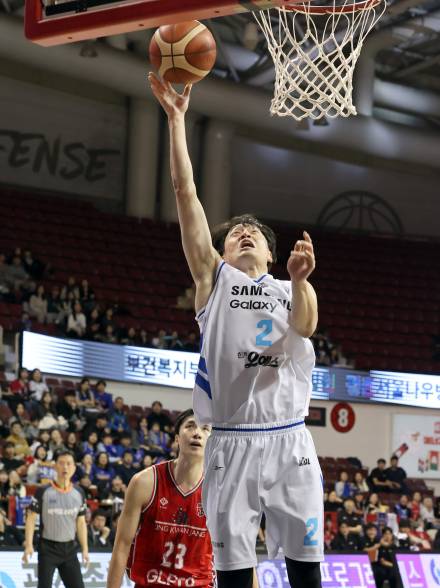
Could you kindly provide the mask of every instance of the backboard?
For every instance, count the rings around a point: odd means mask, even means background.
[[[60,0],[26,0],[25,9],[25,35],[29,40],[44,46],[50,46],[117,34],[195,19],[199,20],[282,6],[289,0]]]

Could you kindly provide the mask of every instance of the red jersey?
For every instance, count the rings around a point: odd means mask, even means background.
[[[173,473],[174,462],[170,461],[153,466],[154,486],[152,497],[142,512],[139,525],[131,548],[127,566],[128,575],[137,586],[148,587],[168,586],[179,587],[212,587],[214,578],[212,547],[210,538],[206,525],[206,518],[202,507],[201,492],[202,479],[190,492],[184,493],[175,481]]]

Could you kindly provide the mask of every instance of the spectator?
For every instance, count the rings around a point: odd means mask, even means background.
[[[27,249],[23,252],[22,260],[22,264],[25,271],[33,280],[41,280],[44,275],[46,267],[44,263],[39,260],[34,258],[31,250]]]
[[[336,536],[334,531],[333,528],[333,523],[332,519],[329,515],[325,520],[324,533],[324,544],[325,550],[331,550],[331,545]]]
[[[83,279],[79,288],[79,294],[81,303],[86,312],[90,312],[92,309],[95,302],[95,294],[92,288],[91,288],[87,279]]]
[[[148,436],[149,432],[148,427],[147,418],[146,416],[142,416],[139,421],[137,429],[137,434],[139,447],[146,451],[150,450],[148,443]]]
[[[124,433],[120,436],[119,440],[119,444],[117,447],[118,454],[121,462],[124,452],[127,450],[131,451],[134,458],[134,450],[132,446],[132,438],[131,433]]]
[[[348,367],[348,358],[344,355],[341,344],[335,344],[335,346],[331,349],[330,354],[330,363],[335,367],[341,367],[345,368]]]
[[[152,348],[163,349],[167,349],[167,345],[166,332],[165,330],[161,329],[156,336],[152,338],[151,342],[151,346]]]
[[[9,506],[9,473],[5,468],[0,471],[0,509],[5,512],[8,512]]]
[[[45,448],[48,453],[48,457],[51,461],[52,457],[52,453],[49,448],[50,434],[51,433],[47,430],[40,430],[39,433],[38,437],[33,443],[30,448],[31,454],[33,454],[38,446],[41,445]]]
[[[378,561],[375,567],[374,574],[377,588],[382,588],[387,579],[390,588],[397,588],[398,584],[398,574],[395,559],[395,552],[396,548],[394,542],[394,538],[392,530],[390,527],[384,527],[378,553]]]
[[[86,335],[87,339],[91,340],[100,341],[102,337],[101,330],[101,322],[99,313],[99,309],[96,307],[91,310],[89,320],[87,326],[87,330]]]
[[[82,311],[81,303],[75,301],[72,312],[69,314],[67,324],[67,335],[73,338],[83,338],[86,332],[87,322],[86,317]]]
[[[404,469],[398,466],[398,457],[394,455],[390,459],[390,467],[385,470],[386,479],[389,483],[389,491],[395,493],[406,493],[407,491],[405,482],[407,477],[406,473]]]
[[[151,429],[154,422],[158,422],[161,430],[167,432],[171,432],[173,426],[171,420],[167,414],[163,410],[163,404],[159,401],[154,401],[151,406],[152,410],[147,418],[148,428]]]
[[[184,350],[190,352],[198,353],[200,350],[200,345],[197,336],[195,332],[190,332],[185,342],[184,343]]]
[[[0,297],[8,301],[12,301],[11,298],[11,285],[9,275],[9,267],[6,262],[6,258],[4,253],[0,253]]]
[[[122,458],[122,462],[116,469],[117,474],[120,476],[125,486],[129,486],[128,485],[131,479],[139,470],[133,464],[134,458],[131,450],[128,449],[124,451]]]
[[[22,547],[24,540],[23,532],[19,529],[15,527],[7,517],[5,512],[0,512],[0,545],[6,547]]]
[[[111,482],[111,486],[110,491],[108,495],[108,499],[114,502],[118,502],[122,503],[124,501],[126,488],[120,476],[116,475]]]
[[[95,474],[95,467],[93,461],[93,456],[89,453],[85,453],[82,458],[80,465],[78,469],[78,474],[80,479],[84,477],[84,476],[88,476],[92,481]]]
[[[420,492],[419,491],[415,491],[412,496],[412,499],[409,505],[411,509],[411,520],[415,522],[419,521],[420,517],[420,511],[422,500],[422,496]]]
[[[8,473],[13,470],[16,470],[21,472],[25,471],[24,460],[16,456],[15,451],[15,445],[12,441],[7,441],[4,447],[3,452],[3,456],[1,460],[4,466],[5,471]]]
[[[342,499],[346,499],[352,495],[352,484],[348,481],[349,479],[347,471],[344,470],[340,472],[339,479],[335,484],[335,490],[338,497]]]
[[[167,454],[170,439],[168,434],[160,430],[160,426],[158,422],[154,422],[149,432],[148,439],[148,444],[150,448],[150,452],[158,456],[162,455],[163,456]]]
[[[32,415],[30,422],[24,427],[24,433],[29,442],[33,443],[35,439],[37,439],[39,435],[39,431],[38,424],[39,426],[39,421],[36,415]]]
[[[362,550],[368,552],[370,556],[370,561],[374,561],[375,559],[373,555],[376,551],[377,552],[380,546],[380,541],[377,528],[374,524],[370,523],[365,526],[365,536],[363,539]]]
[[[399,523],[398,544],[399,549],[403,549],[416,551],[425,550],[431,550],[431,545],[429,535],[423,532],[422,533],[412,530],[410,520],[406,519],[401,519]]]
[[[33,462],[29,467],[27,473],[27,484],[46,484],[55,479],[56,475],[54,467],[54,462],[48,459],[47,451],[45,447],[40,445],[35,449]]]
[[[49,389],[46,383],[43,381],[41,371],[37,368],[32,371],[29,383],[30,398],[35,401],[41,401],[44,393],[48,393]]]
[[[139,333],[139,336],[136,344],[139,346],[144,347],[149,347],[149,337],[147,332],[145,329],[141,329]]]
[[[353,486],[355,492],[357,491],[361,493],[365,494],[369,492],[369,488],[367,483],[362,473],[362,472],[359,471],[355,473]]]
[[[111,480],[115,475],[115,471],[111,465],[109,461],[109,455],[105,452],[100,452],[96,454],[95,463],[94,476],[91,481],[98,487],[98,491],[104,492],[110,489]]]
[[[195,284],[190,287],[185,289],[184,295],[178,296],[177,299],[176,308],[182,310],[195,310]]]
[[[90,430],[87,435],[86,441],[82,442],[82,449],[83,455],[88,454],[92,456],[93,460],[97,452],[98,436],[97,432],[94,430]]]
[[[339,510],[342,506],[343,505],[343,501],[342,499],[338,497],[335,490],[333,490],[329,492],[328,497],[324,504],[324,511],[327,512],[335,512]]]
[[[433,549],[438,550],[440,550],[440,530],[438,530],[435,537],[433,544]]]
[[[74,432],[79,431],[85,426],[85,419],[82,418],[81,413],[81,409],[74,390],[71,390],[66,392],[63,399],[58,404],[58,414],[63,417],[68,424],[68,430]]]
[[[9,473],[9,490],[8,492],[10,496],[14,496],[18,498],[24,498],[26,495],[26,487],[23,482],[21,478],[19,473],[15,470],[11,470]]]
[[[96,421],[88,421],[87,425],[84,429],[82,433],[83,438],[87,438],[91,431],[96,433],[98,438],[98,442],[102,440],[105,433],[111,432],[108,423],[108,419],[106,415],[101,413],[96,416]]]
[[[378,494],[374,492],[370,495],[366,509],[367,514],[376,514],[380,512],[384,512],[384,508],[380,502]]]
[[[10,383],[9,390],[2,393],[2,398],[6,400],[13,413],[18,403],[27,401],[29,396],[29,374],[27,368],[21,368],[18,374],[18,378],[14,380]]]
[[[49,391],[45,391],[42,396],[41,401],[33,403],[34,412],[40,421],[39,426],[42,429],[49,429],[58,425],[57,416],[57,412],[55,404],[52,395]]]
[[[372,470],[367,480],[370,488],[371,492],[377,493],[382,492],[386,492],[390,490],[390,484],[387,478],[385,471],[386,461],[382,458],[377,460],[377,467]]]
[[[113,407],[110,411],[109,416],[109,425],[112,431],[117,434],[121,434],[128,431],[130,427],[129,426],[126,414],[124,410],[124,403],[123,398],[119,396],[114,401]]]
[[[80,462],[82,456],[82,452],[81,447],[77,439],[76,432],[70,431],[67,436],[65,443],[66,449],[70,451],[74,457],[76,463]]]
[[[147,454],[143,457],[141,465],[141,469],[145,469],[154,465],[155,461],[153,457],[151,455]]]
[[[79,485],[83,492],[87,500],[93,500],[96,495],[96,486],[93,485],[89,475],[80,473]]]
[[[11,264],[7,268],[6,278],[10,289],[17,290],[23,290],[27,292],[31,291],[32,285],[29,274],[25,270],[22,264],[21,258],[17,255],[12,258]]]
[[[21,426],[23,430],[30,424],[29,418],[27,413],[25,409],[24,403],[20,402],[16,406],[14,411],[14,415],[10,418],[8,424],[10,428],[14,422],[18,422]]]
[[[89,416],[96,416],[97,410],[96,403],[92,392],[90,388],[90,381],[88,377],[83,377],[79,384],[79,388],[77,394],[78,399],[78,403],[80,407],[83,411],[86,417]]]
[[[17,421],[12,423],[10,430],[10,435],[6,439],[6,441],[14,445],[14,454],[17,459],[23,459],[30,455],[30,450],[29,445],[25,437],[21,424]]]
[[[94,393],[94,397],[97,407],[99,407],[101,412],[105,411],[106,413],[112,409],[113,405],[112,395],[106,392],[106,388],[107,384],[104,380],[98,380],[96,383]]]
[[[408,495],[401,495],[398,503],[394,506],[394,511],[397,515],[399,519],[410,519],[412,515],[411,509],[409,505]]]
[[[109,324],[105,328],[104,334],[101,339],[102,343],[116,344],[118,343],[118,339],[115,333],[113,325]]]
[[[109,432],[104,432],[102,437],[102,441],[98,443],[98,447],[97,448],[99,452],[106,452],[109,458],[109,462],[112,464],[116,463],[120,461],[120,457],[118,449],[114,442],[112,434]],[[130,440],[131,442],[131,435]]]
[[[130,327],[127,332],[125,336],[121,339],[121,344],[126,345],[134,346],[137,345],[138,341],[136,330],[132,327]]]
[[[168,337],[168,349],[176,351],[180,351],[184,350],[184,344],[179,337],[178,332],[173,330],[172,335]]]
[[[107,517],[105,511],[98,509],[92,513],[91,522],[88,526],[88,544],[90,549],[108,548],[110,545],[109,541],[110,529],[107,525]]]
[[[76,280],[75,276],[69,276],[68,279],[67,283],[63,288],[67,294],[71,293],[73,295],[78,299],[79,299],[79,289]]]
[[[362,526],[363,522],[362,518],[354,512],[355,504],[352,498],[349,498],[344,501],[344,505],[342,510],[338,514],[338,524],[341,524],[343,522],[347,523],[348,527],[349,533],[353,533],[358,535],[362,535]]]
[[[39,285],[34,293],[30,297],[28,305],[29,312],[30,318],[35,318],[40,323],[46,323],[47,319],[48,309],[48,302],[47,298],[45,294],[45,290],[43,285]]]
[[[50,433],[49,448],[56,460],[57,453],[61,451],[65,451],[66,449],[62,436],[59,429],[53,429]]]
[[[356,551],[361,549],[361,542],[359,534],[350,532],[348,524],[345,522],[340,522],[338,529],[339,529],[337,534],[331,543],[331,549],[335,551]]]
[[[47,299],[47,322],[50,324],[60,324],[64,323],[66,317],[66,313],[64,312],[63,303],[61,296],[60,289],[58,286],[53,286],[49,295]]]
[[[365,500],[364,495],[361,491],[357,490],[354,493],[353,497],[354,505],[354,511],[358,516],[363,517],[364,516],[365,508]]]
[[[432,497],[426,496],[423,500],[422,504],[420,508],[420,515],[424,525],[425,530],[440,529],[440,520],[436,516]]]

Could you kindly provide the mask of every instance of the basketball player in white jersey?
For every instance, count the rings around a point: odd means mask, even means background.
[[[323,493],[321,472],[312,439],[304,424],[310,400],[314,350],[309,338],[317,326],[317,299],[313,288],[307,280],[315,266],[313,246],[309,234],[296,243],[287,264],[289,281],[277,281],[267,272],[275,259],[275,236],[272,230],[250,215],[235,218],[221,226],[212,239],[203,208],[197,197],[185,134],[185,118],[191,89],[188,85],[182,94],[176,93],[170,84],[150,73],[149,78],[152,90],[168,116],[171,153],[171,170],[185,255],[196,286],[196,311],[202,337],[200,361],[193,397],[194,410],[200,424],[212,424],[212,433],[206,448],[203,502],[214,550],[219,588],[252,588],[252,568],[256,566],[255,543],[262,512],[266,515],[266,538],[269,556],[274,558],[281,547],[285,556],[289,581],[294,588],[321,588],[319,561],[323,561]]]

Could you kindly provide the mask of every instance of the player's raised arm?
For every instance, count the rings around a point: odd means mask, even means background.
[[[127,491],[122,512],[118,522],[116,535],[108,575],[107,584],[107,588],[120,588],[127,565],[131,545],[135,536],[139,524],[141,512],[144,506],[150,499],[153,493],[154,485],[154,473],[152,467],[135,475],[130,482]]]
[[[287,268],[292,281],[293,302],[291,319],[292,325],[302,337],[311,337],[316,330],[318,319],[317,297],[313,286],[308,282],[308,278],[315,268],[315,259],[312,241],[308,233],[304,231],[304,240],[297,241],[287,263]]]
[[[191,86],[187,85],[182,94],[177,93],[169,83],[160,79],[154,74],[150,72],[149,79],[153,93],[164,109],[168,117],[170,136],[170,156],[172,180],[176,196],[178,213],[184,251],[193,278],[197,288],[196,299],[196,307],[201,308],[206,302],[212,289],[216,267],[220,259],[219,255],[213,247],[208,223],[202,206],[197,196],[192,167],[187,146],[185,127],[185,114],[188,108]]]

